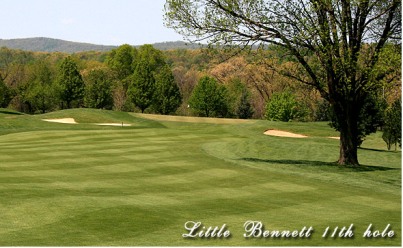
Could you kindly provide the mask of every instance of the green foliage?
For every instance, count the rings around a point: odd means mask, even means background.
[[[131,100],[135,105],[136,107],[140,108],[142,113],[152,104],[155,88],[155,79],[147,60],[141,60],[137,65],[135,72],[134,71],[132,82],[128,90],[128,95]]]
[[[241,119],[247,119],[251,118],[254,112],[252,106],[250,102],[250,93],[245,83],[240,80],[241,79],[236,78],[236,79],[231,80],[227,86],[229,103],[230,107],[230,114],[233,114],[237,117]]]
[[[182,100],[178,85],[176,83],[173,75],[171,70],[169,66],[164,66],[159,72],[156,76],[155,87],[156,85],[155,92],[153,98],[153,107],[156,112],[166,115],[175,112],[180,105]]]
[[[383,128],[383,133],[382,137],[385,142],[387,145],[388,150],[390,150],[393,143],[395,145],[395,149],[396,151],[397,144],[398,142],[401,148],[401,123],[402,119],[401,112],[401,99],[399,99],[394,102],[392,106],[387,109],[385,115],[385,122]]]
[[[356,143],[358,147],[360,147],[366,136],[377,131],[383,124],[384,120],[384,112],[387,106],[386,101],[375,94],[368,94],[365,98],[363,105],[360,109],[362,109],[358,115],[358,134],[356,137]],[[330,126],[334,128],[338,131],[340,131],[339,122],[333,110],[331,110],[331,121]]]
[[[194,89],[192,94],[189,100],[190,107],[194,110],[199,114],[206,117],[227,117],[229,109],[227,99],[228,95],[227,90],[224,86],[218,84],[218,82],[213,78],[205,76],[206,77],[201,78],[198,83]]]
[[[112,81],[109,76],[107,71],[100,69],[95,69],[90,71],[85,81],[86,84],[84,102],[86,107],[92,108],[103,109],[112,109],[113,102],[112,93]]]
[[[3,104],[5,97],[7,88],[5,84],[4,83],[4,82],[0,76],[0,106],[3,106]]]
[[[314,121],[330,121],[331,119],[331,107],[328,101],[327,101],[323,99],[318,100],[316,103],[317,108],[314,114]]]
[[[129,76],[133,74],[134,70],[133,64],[135,63],[136,59],[137,50],[133,47],[127,44],[125,44],[120,46],[116,49],[113,49],[109,54],[106,60],[106,62],[111,69],[117,74],[117,79],[119,80],[123,80]]]
[[[294,95],[288,91],[278,93],[274,93],[271,98],[267,104],[266,109],[266,118],[273,121],[282,121],[287,122],[292,120],[301,119],[306,116],[306,112],[303,107],[303,106],[298,103]]]
[[[238,105],[236,113],[239,119],[248,119],[252,117],[254,112],[252,106],[250,102],[250,96],[247,90],[245,88],[242,92]]]
[[[138,61],[144,60],[148,61],[149,66],[151,71],[155,73],[161,68],[166,65],[166,59],[163,53],[159,50],[154,48],[152,45],[147,44],[139,47],[138,52]]]
[[[72,101],[76,102],[76,106],[79,106],[84,97],[85,85],[81,75],[78,70],[77,65],[72,59],[71,57],[66,57],[63,61],[60,66],[59,71],[59,75],[58,80],[60,88],[60,96],[62,101],[66,102],[68,108],[72,108]]]
[[[43,113],[53,110],[55,107],[58,99],[57,96],[57,88],[53,80],[53,75],[50,66],[47,62],[43,61],[38,61],[30,67],[31,71],[28,80],[23,88],[25,90],[23,94],[24,98],[23,99],[29,108],[29,112],[35,113],[38,110]]]

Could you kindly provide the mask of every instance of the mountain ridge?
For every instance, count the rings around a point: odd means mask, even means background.
[[[36,37],[32,38],[3,39],[0,39],[0,47],[6,47],[10,49],[17,49],[26,51],[41,52],[53,52],[74,53],[90,51],[106,52],[119,47],[112,45],[100,45],[88,43],[70,41],[59,39],[43,37]],[[157,49],[163,50],[180,49],[196,49],[201,47],[201,45],[193,44],[188,44],[182,41],[166,41],[168,42],[163,42],[151,44]],[[138,45],[133,47],[139,47]]]

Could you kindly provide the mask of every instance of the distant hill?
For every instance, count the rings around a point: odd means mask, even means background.
[[[167,42],[157,43],[151,44],[155,47],[154,48],[161,50],[165,50],[184,49],[190,49],[190,50],[194,49],[198,49],[204,46],[200,44],[194,44],[188,43],[181,41],[170,41],[172,42]],[[140,46],[135,46],[138,47]]]
[[[38,38],[10,39],[0,39],[0,47],[7,47],[11,49],[18,49],[28,51],[53,52],[75,53],[79,52],[88,51],[100,51],[102,52],[112,50],[118,46],[112,46],[98,45],[86,43],[75,42],[49,38],[40,37]],[[200,45],[194,44],[188,44],[182,41],[177,41],[173,42],[166,42],[151,44],[156,48],[161,50],[182,49],[195,49],[200,48]]]
[[[75,53],[85,51],[108,51],[116,47],[110,46],[96,45],[87,43],[83,43],[67,41],[58,39],[40,37],[38,38],[11,39],[7,40],[0,39],[0,47],[7,47],[11,49],[19,49],[29,51],[55,52]]]

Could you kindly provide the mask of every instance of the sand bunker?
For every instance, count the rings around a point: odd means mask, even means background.
[[[43,119],[43,121],[58,123],[69,124],[78,124],[75,120],[74,118],[61,118],[57,119]],[[132,126],[131,124],[117,123],[94,123],[94,125],[105,126],[116,126],[125,127]]]
[[[98,123],[94,125],[105,126],[120,126],[124,127],[131,126],[131,124],[117,123]]]
[[[340,137],[329,137],[327,138],[333,139],[340,140]]]
[[[309,137],[304,135],[298,134],[297,134],[289,132],[277,130],[268,130],[263,133],[266,135],[281,137],[285,137],[298,138],[305,138]]]
[[[43,121],[58,123],[69,124],[79,124],[73,119],[75,118],[62,118],[58,119],[43,119]]]

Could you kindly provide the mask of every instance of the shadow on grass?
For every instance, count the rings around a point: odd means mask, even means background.
[[[398,170],[397,168],[393,168],[378,166],[369,166],[365,165],[355,166],[342,166],[337,164],[337,162],[325,162],[321,161],[299,160],[286,160],[288,159],[282,160],[267,159],[251,158],[241,158],[241,160],[252,162],[257,162],[275,164],[298,165],[317,167],[321,167],[322,168],[326,167],[330,168],[331,167],[337,169],[342,169],[346,171],[357,172],[377,171],[381,171]]]
[[[0,114],[16,115],[24,115],[22,113],[16,112],[5,110],[0,110]]]
[[[359,150],[372,151],[386,153],[394,152],[398,152],[398,149],[397,151],[393,150],[388,151],[388,150],[377,149],[371,148],[359,148]]]

